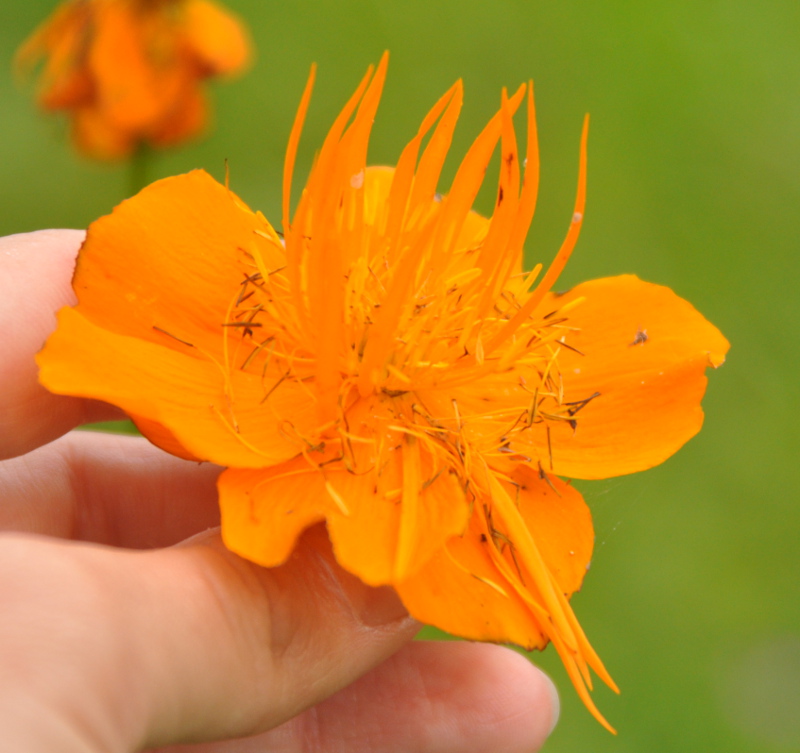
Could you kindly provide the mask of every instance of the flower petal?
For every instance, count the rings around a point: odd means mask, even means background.
[[[510,641],[529,648],[543,648],[547,641],[536,617],[489,555],[489,533],[478,515],[473,515],[466,533],[447,542],[446,547],[410,578],[400,583],[397,589],[410,613],[421,621],[462,637],[479,640]],[[520,511],[547,568],[567,598],[579,588],[590,562],[594,537],[590,513],[581,496],[572,486],[555,477],[545,479],[523,467],[512,476],[516,486],[507,485],[510,494],[514,494]],[[508,563],[515,571],[519,566],[511,555],[513,546],[504,547]]]
[[[167,147],[179,144],[201,133],[205,126],[208,119],[208,107],[204,91],[193,81],[189,81],[164,119],[148,132],[149,143],[157,147]]]
[[[345,472],[329,478],[330,486],[347,507],[350,514],[336,514],[328,518],[328,526],[337,559],[341,565],[370,585],[391,584],[415,572],[437,552],[449,538],[463,531],[467,524],[469,509],[462,490],[453,476],[446,472],[435,476],[428,458],[422,457],[412,472],[412,464],[404,452],[402,464],[393,456],[377,475],[358,476]]]
[[[578,587],[588,564],[593,539],[590,516],[579,494],[555,477],[545,480],[526,470],[512,483],[495,481],[491,501],[477,499],[467,533],[448,542],[442,551],[414,576],[395,586],[411,616],[459,636],[477,640],[510,641],[529,650],[553,642],[583,702],[600,723],[613,731],[589,697],[591,667],[612,690],[617,688],[581,628],[567,600],[570,592],[557,589]],[[510,509],[523,527],[515,532],[506,514]],[[509,505],[497,505],[505,495]]]
[[[218,484],[222,519],[222,533],[226,546],[242,556],[264,566],[274,566],[283,563],[291,552],[300,533],[315,522],[326,520],[337,561],[368,584],[381,585],[390,582],[394,562],[400,513],[398,501],[375,493],[375,483],[370,474],[358,476],[339,470],[322,472],[301,457],[279,466],[257,471],[230,469],[223,473]]]
[[[24,75],[29,74],[37,62],[44,57],[45,61],[39,84],[38,102],[45,109],[65,109],[85,104],[91,99],[92,83],[83,63],[83,59],[88,34],[91,24],[91,11],[87,4],[71,2],[63,4],[57,8],[51,17],[44,21],[16,52],[14,60],[15,68]]]
[[[189,0],[185,4],[183,25],[190,46],[203,65],[205,75],[234,73],[242,69],[250,60],[250,45],[241,22],[230,12],[207,0]]]
[[[269,243],[260,233],[272,233],[267,222],[249,210],[235,195],[201,170],[157,182],[115,208],[112,213],[92,223],[82,249],[74,281],[81,313],[110,331],[139,338],[184,352],[183,340],[219,359],[223,350],[222,324],[227,321],[230,305],[241,290],[243,278],[256,270],[246,251],[257,246],[269,265],[281,266],[283,256],[279,243]]]
[[[547,471],[575,478],[605,478],[643,470],[663,462],[699,431],[704,417],[700,404],[706,385],[705,368],[721,366],[729,346],[727,339],[690,304],[665,287],[641,281],[632,275],[587,281],[561,296],[550,294],[539,309],[544,314],[585,296],[585,300],[567,313],[567,327],[576,329],[567,333],[566,343],[581,353],[562,347],[557,360],[564,387],[563,402],[578,408],[581,401],[593,398],[571,416],[577,422],[574,430],[567,421],[538,423],[511,445],[520,452],[533,454]],[[549,441],[544,426],[550,426]]]
[[[171,454],[184,459],[193,461],[202,462],[202,460],[188,451],[177,439],[174,434],[167,429],[162,425],[155,421],[134,415],[130,417],[140,432],[152,443],[161,449]]]
[[[435,626],[454,635],[474,640],[514,643],[527,649],[544,648],[548,641],[528,606],[507,581],[491,558],[484,541],[486,533],[477,516],[473,516],[468,530],[463,536],[452,539],[415,574],[395,586],[401,599],[411,615],[423,623]]]
[[[145,421],[139,423],[146,435],[152,420],[155,444],[175,442],[192,456],[224,465],[259,467],[282,462],[298,454],[304,448],[296,432],[310,431],[316,416],[304,387],[288,380],[265,401],[260,376],[233,369],[226,377],[215,362],[138,339],[119,335],[98,327],[72,308],[66,307],[58,313],[59,326],[38,357],[41,383],[54,393],[96,398],[117,405],[130,414]]]
[[[335,509],[335,503],[325,491],[324,478],[301,456],[280,466],[258,470],[230,468],[222,473],[218,481],[222,538],[227,548],[245,558],[262,566],[271,567],[282,564],[289,557],[301,532],[314,523],[324,520]]]
[[[82,67],[70,67],[63,70],[59,76],[54,78],[51,84],[39,94],[39,101],[42,107],[47,110],[58,110],[84,107],[91,102],[93,91],[93,83],[87,71]]]
[[[71,136],[76,148],[86,155],[102,160],[114,160],[123,158],[131,154],[134,148],[136,139],[135,134],[120,128],[109,122],[104,113],[93,104],[75,109],[73,119],[71,123]]]
[[[542,475],[522,465],[512,475],[512,479],[517,486],[517,500],[520,511],[547,566],[564,594],[568,596],[579,590],[591,560],[594,541],[594,533],[591,514],[581,495],[572,485],[552,476]]]
[[[170,20],[160,11],[137,9],[134,4],[113,2],[95,5],[95,35],[87,58],[96,86],[96,103],[106,118],[116,126],[129,131],[144,128],[161,119],[173,102],[183,80],[190,72],[186,65],[177,60],[178,55]]]
[[[346,471],[338,462],[333,448],[327,448],[325,457],[312,455],[317,468],[302,456],[276,467],[260,470],[228,469],[220,479],[219,486],[223,536],[228,547],[245,557],[265,566],[274,566],[286,560],[302,530],[315,522],[326,520],[337,561],[346,569],[370,585],[391,584],[422,567],[452,536],[465,530],[469,511],[463,492],[452,475],[443,472],[433,480],[424,478],[430,464],[426,461],[420,461],[422,483],[414,500],[402,492],[403,483],[408,480],[409,470],[403,471],[399,452],[394,452],[378,473],[371,471],[358,473]]]

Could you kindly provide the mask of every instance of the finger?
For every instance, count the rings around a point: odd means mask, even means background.
[[[531,753],[540,749],[558,718],[558,699],[552,681],[525,658],[504,647],[458,642],[415,642],[406,646],[368,674],[319,705],[270,732],[249,738],[194,746],[188,751],[184,746],[158,749],[157,753],[407,753]]]
[[[0,725],[10,750],[63,750],[67,736],[85,745],[75,750],[137,750],[145,747],[252,735],[277,726],[349,684],[398,650],[417,630],[392,590],[369,588],[337,567],[323,527],[309,530],[288,562],[279,568],[262,569],[227,552],[217,536],[204,535],[176,548],[149,552],[135,552],[7,533],[0,543],[0,590],[5,616],[0,625],[0,647],[4,681],[0,686]]]
[[[3,328],[0,356],[0,459],[19,455],[49,441],[82,423],[120,417],[120,410],[95,401],[52,395],[37,382],[37,369],[34,358],[55,326],[55,313],[60,307],[75,303],[71,282],[76,256],[85,234],[76,230],[48,230],[0,238],[0,322]]]
[[[169,546],[220,523],[215,482],[221,470],[216,466],[182,460],[166,454],[142,438],[86,432],[73,432],[23,456],[0,462],[0,530],[35,533],[131,548],[152,548]]]
[[[307,740],[315,742],[310,748],[317,753],[381,753],[411,751],[422,753],[531,753],[542,746],[558,719],[558,697],[552,682],[524,657],[504,647],[460,642],[420,642],[410,644],[360,680],[324,702],[310,713],[303,714],[272,733],[282,735],[287,745],[274,747],[274,753],[301,753]]]

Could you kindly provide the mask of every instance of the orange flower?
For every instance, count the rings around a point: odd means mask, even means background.
[[[662,462],[700,429],[706,366],[720,366],[729,344],[713,325],[668,289],[626,276],[595,280],[561,295],[549,291],[577,240],[584,209],[587,131],[584,127],[578,196],[567,238],[545,275],[521,272],[523,242],[537,201],[538,158],[532,89],[524,86],[503,102],[466,155],[446,197],[435,191],[460,108],[463,89],[459,81],[435,104],[393,168],[366,168],[367,143],[385,77],[385,57],[373,78],[369,72],[335,122],[322,147],[292,218],[289,205],[293,163],[314,77],[308,83],[289,142],[284,176],[283,235],[202,170],[157,182],[90,226],[73,282],[80,303],[60,311],[58,328],[39,357],[42,383],[54,392],[97,398],[122,406],[150,440],[173,454],[230,466],[219,479],[223,538],[232,551],[268,567],[285,561],[305,527],[325,520],[338,562],[368,584],[392,584],[414,617],[460,636],[541,648],[552,640],[584,702],[605,725],[587,693],[590,668],[615,687],[576,620],[567,599],[579,588],[591,558],[593,535],[590,513],[576,489],[558,477],[601,478],[638,471]],[[495,211],[488,221],[470,210],[498,140],[502,158]],[[528,92],[527,162],[522,178],[512,118]]]
[[[208,115],[202,80],[212,76],[236,73],[244,68],[250,57],[249,43],[241,23],[228,12],[209,0],[67,0],[18,50],[16,60],[20,68],[29,70],[40,59],[45,58],[38,98],[40,106],[47,111],[62,110],[71,113],[72,137],[78,149],[88,156],[103,159],[120,159],[128,156],[143,142],[160,148],[177,144],[197,135],[204,128]]]

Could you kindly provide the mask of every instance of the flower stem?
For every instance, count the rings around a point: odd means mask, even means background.
[[[152,152],[145,144],[140,144],[132,156],[129,165],[129,185],[128,183],[129,196],[134,196],[146,186],[149,182],[148,178],[149,168],[151,164]]]

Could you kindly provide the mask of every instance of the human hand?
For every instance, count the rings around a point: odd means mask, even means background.
[[[0,677],[0,747],[22,753],[122,752],[199,742],[179,750],[224,753],[315,751],[439,751],[531,751],[539,748],[559,715],[553,684],[524,658],[505,648],[485,644],[410,642],[418,627],[389,588],[369,588],[336,565],[323,527],[310,528],[285,566],[264,570],[228,552],[219,541],[215,481],[220,469],[173,458],[139,438],[67,431],[84,422],[120,417],[114,408],[96,402],[49,394],[38,384],[34,356],[55,324],[54,311],[74,301],[69,281],[83,233],[59,230],[0,238],[0,322],[3,326],[0,365],[0,459],[0,527]]]

